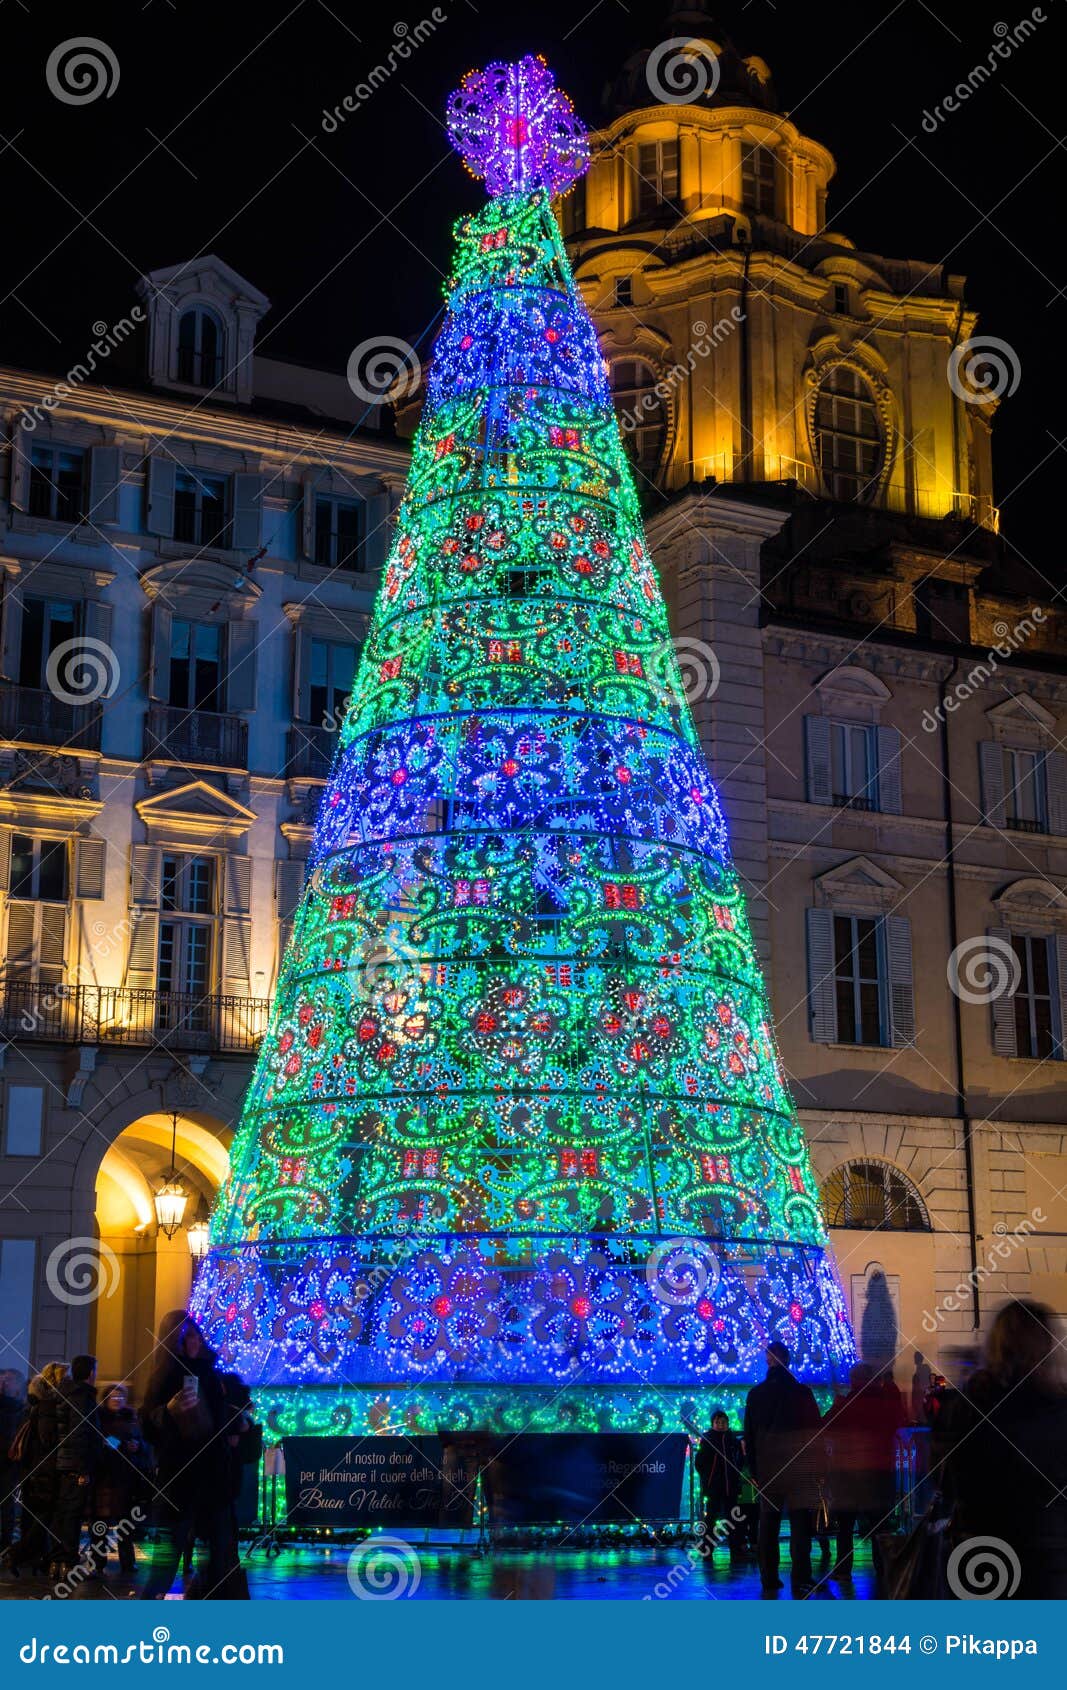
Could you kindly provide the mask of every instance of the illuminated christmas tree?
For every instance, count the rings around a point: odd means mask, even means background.
[[[342,1431],[386,1427],[674,1428],[762,1376],[765,1342],[784,1338],[801,1378],[828,1384],[855,1356],[801,1129],[783,1084],[767,1003],[719,803],[690,715],[592,322],[575,287],[551,204],[586,168],[587,139],[541,59],[470,73],[448,108],[452,140],[492,197],[457,226],[455,264],[406,492],[319,821],[304,894],[193,1301],[210,1340],[253,1385],[275,1431]]]

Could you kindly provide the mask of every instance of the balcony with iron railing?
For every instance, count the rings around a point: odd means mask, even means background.
[[[337,732],[329,728],[297,724],[288,731],[287,777],[327,779],[339,741]]]
[[[0,738],[14,743],[94,751],[101,747],[101,712],[99,704],[73,704],[56,697],[50,690],[34,688],[6,681],[0,683]]]
[[[218,1054],[245,1054],[254,1052],[266,1029],[270,1006],[268,999],[232,996],[186,994],[137,988],[52,984],[10,976],[0,979],[0,1037],[14,1043],[27,1040],[92,1045],[151,1047]]]
[[[146,761],[176,762],[185,765],[248,769],[248,725],[244,718],[228,714],[157,704],[152,704],[146,717],[144,754]]]

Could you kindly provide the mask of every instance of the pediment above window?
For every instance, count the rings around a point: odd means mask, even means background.
[[[175,845],[202,844],[207,840],[236,840],[245,835],[256,820],[255,813],[218,788],[204,781],[193,781],[179,787],[165,790],[136,802],[135,808],[145,826],[149,843]]]
[[[1037,701],[1024,693],[1010,695],[985,713],[994,737],[999,743],[1028,745],[1041,744],[1056,732],[1056,717]]]
[[[244,570],[234,569],[210,559],[169,560],[150,569],[141,576],[142,589],[150,601],[161,600],[171,612],[202,620],[215,612],[223,612],[227,617],[240,616],[253,610],[262,596],[262,590]]]
[[[881,706],[889,701],[893,694],[879,677],[855,665],[840,665],[821,676],[815,683],[815,690],[820,700],[824,714],[849,717],[863,722],[877,722]]]
[[[815,878],[814,885],[817,906],[858,912],[874,912],[890,910],[898,903],[904,892],[904,886],[884,869],[866,857],[858,856],[838,865]]]
[[[1067,932],[1067,894],[1052,882],[1040,877],[1024,877],[1007,884],[991,901],[1006,926],[1016,931],[1034,927],[1041,931],[1048,931],[1050,926]]]

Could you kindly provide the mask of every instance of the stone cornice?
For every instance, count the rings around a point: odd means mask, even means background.
[[[107,429],[119,438],[143,444],[138,436],[176,438],[250,452],[262,457],[304,458],[312,464],[328,460],[364,469],[405,475],[410,451],[398,442],[348,435],[337,427],[304,425],[267,419],[251,411],[212,408],[155,394],[85,385],[71,392],[49,413],[52,424],[73,420]],[[17,410],[40,403],[42,394],[50,392],[59,378],[1,366],[0,371],[0,409]]]
[[[764,656],[831,667],[852,657],[878,676],[890,676],[935,684],[948,679],[958,661],[962,673],[988,659],[984,648],[960,646],[958,653],[929,652],[892,642],[892,629],[885,629],[874,635],[849,637],[816,629],[800,628],[772,620],[763,627]],[[1040,688],[1043,697],[1067,704],[1067,676],[1042,669],[1039,663],[1020,651],[993,676],[989,684],[993,688],[1020,684]]]

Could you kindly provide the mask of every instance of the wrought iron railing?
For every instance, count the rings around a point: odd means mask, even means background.
[[[0,738],[15,742],[90,750],[98,750],[101,742],[101,713],[99,704],[82,705],[65,702],[46,689],[33,688],[3,681],[0,685]]]
[[[339,741],[337,733],[331,729],[296,724],[289,731],[287,776],[327,779],[331,766]]]
[[[145,760],[161,760],[191,764],[243,769],[248,767],[248,723],[241,717],[201,710],[192,711],[179,707],[153,704],[148,711],[145,730]]]
[[[0,1035],[12,1042],[26,1040],[139,1047],[157,1045],[170,1049],[222,1053],[253,1052],[266,1029],[270,1005],[267,999],[234,996],[185,994],[136,988],[53,984],[10,977],[0,979]]]

